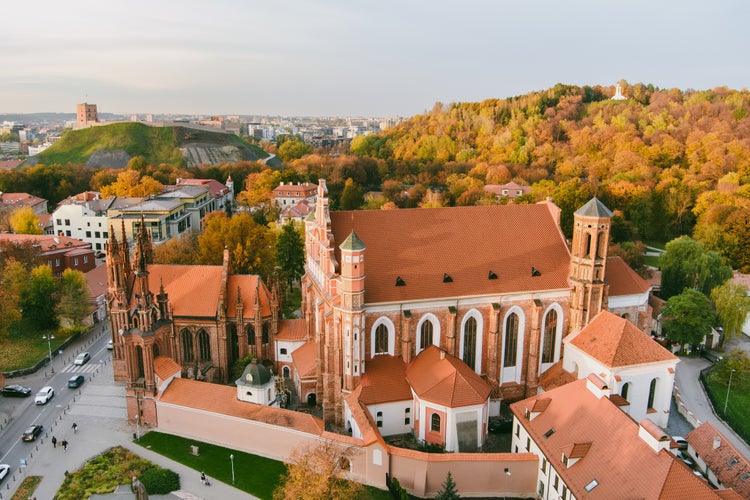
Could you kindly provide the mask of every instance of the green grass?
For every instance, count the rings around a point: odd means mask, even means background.
[[[49,349],[47,341],[41,338],[47,333],[37,331],[31,328],[25,328],[21,326],[7,337],[0,340],[0,371],[5,372],[26,368],[33,365],[43,358],[48,357]],[[62,330],[53,333],[54,338],[51,342],[51,348],[54,353],[63,342],[76,333],[68,330]]]
[[[196,470],[196,474],[203,470],[210,477],[228,484],[232,484],[230,455],[234,454],[235,487],[263,499],[271,499],[280,477],[285,471],[285,465],[281,462],[231,449],[154,431],[152,431],[141,437],[139,444]],[[190,445],[195,445],[199,447],[199,455],[195,456],[191,452]]]
[[[659,266],[659,261],[660,257],[658,256],[646,255],[644,257],[645,264],[652,267],[658,268]]]
[[[726,417],[724,413],[724,406],[727,401],[727,381],[718,375],[715,369],[705,376],[705,386],[714,405],[715,410],[746,442],[750,442],[750,421],[747,417],[750,413],[750,378],[750,374],[738,372],[732,377],[732,384],[729,396]]]

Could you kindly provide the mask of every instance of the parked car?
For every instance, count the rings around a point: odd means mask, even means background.
[[[688,447],[688,443],[686,439],[684,437],[680,436],[673,436],[672,439],[676,444],[678,449],[681,450],[686,450]]]
[[[491,419],[488,424],[488,428],[489,432],[494,433],[509,432],[512,430],[512,426],[513,422],[512,418],[502,418]]]
[[[79,374],[72,377],[68,380],[67,385],[70,388],[77,388],[81,386],[84,382],[85,381],[85,377],[84,376]]]
[[[722,360],[723,358],[721,355],[713,351],[707,350],[706,350],[701,353],[701,356],[710,361],[713,363],[716,363]]]
[[[10,470],[10,466],[7,464],[0,464],[0,482],[2,482],[5,477],[9,474]]]
[[[15,384],[13,385],[8,385],[3,387],[2,392],[2,396],[17,397],[27,397],[31,395],[32,391],[30,388]]]
[[[107,344],[106,348],[109,350],[113,350],[113,341],[110,339]]]
[[[35,404],[39,405],[43,405],[47,403],[51,399],[54,397],[54,389],[50,386],[46,386],[40,389],[35,398]]]
[[[28,442],[33,441],[40,435],[43,430],[43,425],[31,425],[26,429],[22,435],[22,440]]]
[[[83,365],[89,361],[90,360],[90,356],[89,352],[81,352],[75,359],[73,363],[76,365]]]

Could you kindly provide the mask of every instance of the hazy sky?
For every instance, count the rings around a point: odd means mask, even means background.
[[[503,98],[548,88],[557,83],[613,85],[620,79],[653,84],[661,88],[706,89],[724,85],[738,90],[750,85],[750,3],[746,0],[642,0],[617,2],[589,0],[402,1],[382,0],[288,0],[284,1],[216,0],[75,0],[16,2],[4,3],[0,25],[0,113],[74,112],[76,102],[96,103],[100,112],[129,113],[410,116],[431,108],[435,102],[479,101],[488,98]]]

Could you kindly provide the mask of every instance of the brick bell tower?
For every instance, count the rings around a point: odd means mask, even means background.
[[[597,314],[607,308],[608,285],[605,280],[605,272],[607,257],[612,213],[598,198],[593,198],[577,211],[574,215],[574,224],[571,253],[570,275],[569,280],[571,284],[571,332],[579,331]]]

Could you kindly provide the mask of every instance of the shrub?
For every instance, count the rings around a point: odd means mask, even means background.
[[[168,469],[160,468],[151,468],[144,471],[139,479],[144,486],[149,495],[153,495],[158,494],[163,495],[180,489],[180,482],[178,474]]]

